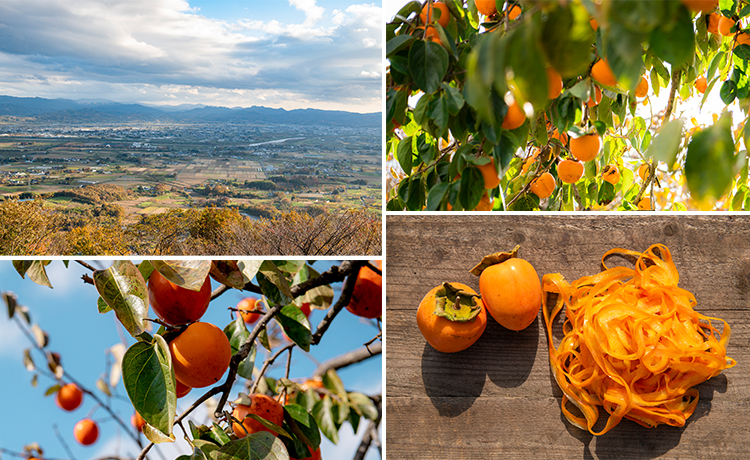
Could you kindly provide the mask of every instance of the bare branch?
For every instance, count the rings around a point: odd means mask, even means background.
[[[382,353],[382,343],[377,343],[370,346],[364,346],[356,350],[351,351],[339,356],[330,359],[320,364],[313,373],[313,377],[321,376],[331,369],[337,370],[353,364],[358,363]]]

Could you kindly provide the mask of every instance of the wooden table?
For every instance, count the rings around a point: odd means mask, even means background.
[[[386,312],[386,459],[391,460],[414,459],[603,459],[626,458],[736,459],[750,458],[750,278],[750,217],[722,215],[702,216],[632,216],[620,214],[603,216],[521,215],[465,216],[388,216],[386,256],[387,307]],[[694,292],[700,313],[725,319],[733,329],[727,352],[738,364],[699,386],[700,398],[696,411],[682,429],[663,425],[649,430],[626,419],[606,435],[596,437],[571,425],[561,413],[561,393],[550,372],[545,329],[541,314],[531,326],[521,332],[508,331],[490,317],[486,331],[476,344],[463,352],[445,355],[432,349],[421,336],[415,321],[417,305],[428,290],[444,281],[463,282],[478,291],[478,279],[467,271],[487,253],[509,250],[520,243],[519,256],[533,263],[539,275],[560,271],[569,281],[600,271],[601,254],[617,246],[642,251],[655,242],[668,245],[680,274],[679,286]]]

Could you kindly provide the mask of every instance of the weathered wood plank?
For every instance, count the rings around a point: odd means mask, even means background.
[[[750,231],[750,216],[562,216],[512,215],[490,216],[400,216],[387,216],[386,277],[386,459],[589,458],[745,458],[750,450]],[[728,352],[739,364],[698,387],[701,399],[695,414],[682,429],[664,426],[649,430],[627,420],[605,435],[597,438],[570,425],[560,413],[561,392],[550,374],[544,325],[541,316],[528,328],[519,332],[507,331],[490,318],[486,332],[471,349],[453,355],[436,352],[422,339],[415,322],[417,304],[428,290],[444,281],[458,281],[478,289],[477,278],[467,272],[483,255],[521,245],[519,256],[531,262],[540,275],[559,271],[570,281],[599,271],[601,254],[615,247],[642,250],[655,243],[668,245],[680,274],[680,286],[695,293],[700,313],[725,319],[733,327]]]

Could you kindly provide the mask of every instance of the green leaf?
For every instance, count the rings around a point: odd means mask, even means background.
[[[462,93],[458,89],[451,86],[444,82],[440,85],[445,91],[444,97],[447,103],[449,112],[453,116],[457,115],[465,103]]]
[[[731,132],[732,122],[730,114],[724,113],[717,123],[694,135],[689,145],[685,162],[685,172],[688,188],[693,198],[699,201],[710,199],[718,199],[726,192],[731,183],[734,173],[734,145]]]
[[[474,167],[468,167],[463,170],[460,181],[459,199],[464,209],[471,210],[476,208],[485,192],[484,185],[484,180],[480,171]]]
[[[229,340],[232,352],[232,356],[236,354],[244,343],[249,338],[250,334],[241,316],[237,315],[235,319],[224,328],[224,332]],[[255,345],[253,343],[251,350],[248,355],[240,364],[237,371],[238,375],[249,380],[253,380],[253,372],[256,353]]]
[[[369,397],[361,393],[356,392],[352,392],[347,395],[354,411],[370,420],[376,420],[378,416],[378,411],[375,405]]]
[[[405,34],[406,35],[399,35],[389,40],[386,44],[386,56],[387,58],[391,55],[407,47],[410,42],[414,40],[413,36]]]
[[[309,303],[313,307],[320,309],[327,309],[332,303],[334,296],[334,291],[330,284],[325,284],[309,290],[299,299],[300,303]],[[306,281],[318,278],[321,275],[311,266],[307,264],[304,269],[300,270],[293,280],[293,284],[296,285]]]
[[[682,137],[682,131],[685,120],[679,119],[675,119],[662,126],[660,130],[645,153],[647,159],[652,158],[664,162],[668,165],[673,165],[680,148]]]
[[[238,260],[237,263],[238,267],[242,274],[245,284],[255,278],[259,269],[263,262],[262,260]]]
[[[194,291],[200,291],[208,275],[211,268],[211,261],[203,259],[197,260],[186,260],[185,259],[168,261],[162,260],[155,260],[151,261],[152,266],[163,276],[170,281],[178,286]]]
[[[448,191],[451,183],[445,182],[441,182],[432,187],[429,192],[427,198],[427,210],[431,211],[435,211],[440,210],[440,206]]]
[[[350,412],[349,407],[348,393],[346,391],[342,381],[334,369],[329,369],[322,377],[324,387],[329,390],[332,394],[338,396],[337,401],[334,402],[335,418],[337,425],[342,424],[348,417]]]
[[[16,309],[18,305],[17,300],[17,295],[12,292],[2,292],[2,297],[7,307],[8,313],[8,318],[11,319],[15,315]]]
[[[547,93],[546,89],[548,84],[547,75],[545,69],[545,61],[541,53],[540,46],[541,36],[537,16],[533,16],[535,20],[527,21],[522,28],[514,29],[509,36],[510,41],[506,58],[507,64],[513,69],[512,77],[508,77],[511,84],[515,85],[517,92],[513,96],[520,96],[523,101],[528,101],[537,109],[544,107],[547,103]]]
[[[134,338],[145,332],[145,325],[144,320],[148,313],[148,296],[146,283],[137,267],[130,260],[118,260],[109,268],[105,270],[96,270],[93,274],[94,283],[97,290],[104,302],[115,311],[116,316],[125,328]]]
[[[108,305],[107,304],[102,297],[98,297],[97,302],[97,306],[99,313],[103,314],[108,312],[112,310],[112,308]]]
[[[408,136],[401,140],[398,145],[397,152],[397,157],[399,164],[404,172],[410,175],[413,167],[413,158],[412,137]]]
[[[727,105],[731,104],[737,96],[737,86],[735,82],[731,80],[726,80],[722,85],[720,89],[720,96],[723,102]]]
[[[308,388],[307,390],[297,395],[297,403],[303,406],[307,412],[312,411],[315,406],[321,399],[317,392],[312,388]]]
[[[280,312],[276,315],[276,319],[283,328],[288,337],[302,349],[305,351],[309,351],[312,338],[312,334],[308,320],[304,313],[296,306],[292,304],[283,307]]]
[[[254,460],[289,460],[289,456],[283,442],[277,437],[270,433],[264,431],[252,434],[237,440],[229,442],[220,448],[216,456],[216,460],[237,460],[241,459]]]
[[[313,451],[319,447],[321,440],[320,431],[314,418],[304,407],[295,404],[284,405],[285,414],[285,418],[293,433],[305,444],[311,447]]]
[[[46,273],[45,266],[52,262],[48,260],[13,260],[12,263],[17,272],[25,279],[27,275],[29,279],[39,285],[46,286],[52,288],[52,286]]]
[[[634,31],[628,30],[616,22],[612,22],[608,31],[608,38],[605,45],[606,51],[606,57],[611,69],[617,80],[618,84],[629,90],[635,89],[641,74],[643,65],[641,57],[642,53],[642,48],[641,44],[644,38],[644,34]],[[616,18],[618,14],[613,14],[611,18]]]
[[[692,57],[695,52],[695,39],[693,25],[690,14],[686,8],[679,8],[676,21],[666,22],[652,32],[649,40],[652,51],[660,58],[664,61],[669,63],[675,68],[681,68],[691,62]]]
[[[589,15],[579,3],[573,3],[564,8],[556,8],[549,12],[549,16],[542,26],[542,45],[547,61],[554,68],[559,72],[564,79],[568,79],[584,75],[593,59],[590,46],[595,42],[595,33],[589,24]]]
[[[291,293],[289,280],[285,277],[272,261],[263,261],[256,276],[259,285],[264,295],[275,304],[287,304],[291,303],[293,298]]]
[[[335,444],[338,442],[338,430],[335,423],[332,411],[333,405],[330,395],[325,395],[321,400],[316,403],[312,410],[312,414],[321,430],[321,431],[329,440]]]
[[[153,343],[141,342],[136,342],[125,353],[122,360],[122,372],[123,382],[128,395],[134,407],[147,423],[166,437],[172,436],[172,428],[175,416],[176,400],[174,377],[171,362],[171,355],[166,341],[160,335],[153,335]]]
[[[439,87],[447,72],[449,56],[447,51],[439,44],[429,41],[418,40],[414,42],[409,51],[409,69],[412,76],[417,87],[427,94],[434,93]]]

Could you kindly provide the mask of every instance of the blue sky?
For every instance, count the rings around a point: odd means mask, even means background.
[[[118,427],[103,409],[95,410],[93,417],[100,425],[100,438],[94,446],[84,447],[77,444],[72,435],[74,424],[88,414],[94,406],[93,399],[85,397],[82,406],[70,413],[62,411],[55,405],[53,397],[44,397],[45,390],[55,382],[41,375],[37,389],[30,385],[32,374],[25,369],[22,362],[23,350],[31,345],[8,318],[4,303],[0,307],[0,367],[3,371],[0,381],[0,406],[5,414],[15,415],[0,419],[0,447],[18,452],[27,444],[38,441],[45,451],[45,458],[70,459],[55,434],[54,424],[77,459],[100,458],[115,454],[136,457],[139,451],[132,441],[118,432]],[[121,341],[113,313],[99,314],[96,308],[97,294],[93,286],[83,284],[81,277],[87,270],[72,262],[67,270],[61,261],[55,261],[47,268],[54,289],[39,286],[28,280],[22,280],[8,260],[0,260],[0,291],[11,291],[17,294],[19,303],[30,308],[32,317],[50,336],[49,349],[60,353],[65,370],[94,391],[96,380],[108,370],[106,350]],[[295,348],[290,377],[298,380],[310,376],[318,362],[359,347],[378,333],[375,326],[343,310],[318,346],[312,348],[310,358]],[[372,395],[382,393],[382,360],[379,356],[341,370],[340,375],[348,390]],[[362,436],[354,434],[350,426],[346,423],[340,430],[341,439],[336,447],[325,439],[322,447],[323,458],[352,458]],[[233,307],[249,293],[230,291],[214,301],[203,319],[223,327],[230,321],[228,308]],[[188,446],[177,429],[177,443],[160,447],[164,457],[170,460],[187,451]],[[128,421],[133,411],[121,382],[116,393],[124,398],[114,401],[114,408]],[[186,397],[177,401],[179,414],[202,394],[195,389]],[[207,410],[200,408],[193,413],[195,422],[207,422]],[[314,328],[325,314],[317,310],[312,313],[311,322]],[[325,270],[335,261],[318,261],[313,266],[319,271]],[[279,378],[284,370],[280,366],[268,374]],[[99,267],[110,266],[107,261],[90,262]],[[372,448],[367,460],[380,458]],[[241,387],[236,387],[230,398],[235,399]],[[340,283],[334,286],[337,299],[340,294]],[[34,354],[37,364],[43,364],[39,354]],[[134,341],[127,333],[123,332],[129,344]],[[159,460],[159,455],[149,456]]]
[[[131,0],[124,2],[112,0],[3,0],[0,4],[0,92],[9,96],[81,99],[107,99],[123,102],[176,105],[195,104],[248,107],[254,105],[288,109],[313,108],[378,113],[381,109],[382,65],[382,11],[379,3],[355,0]]]

